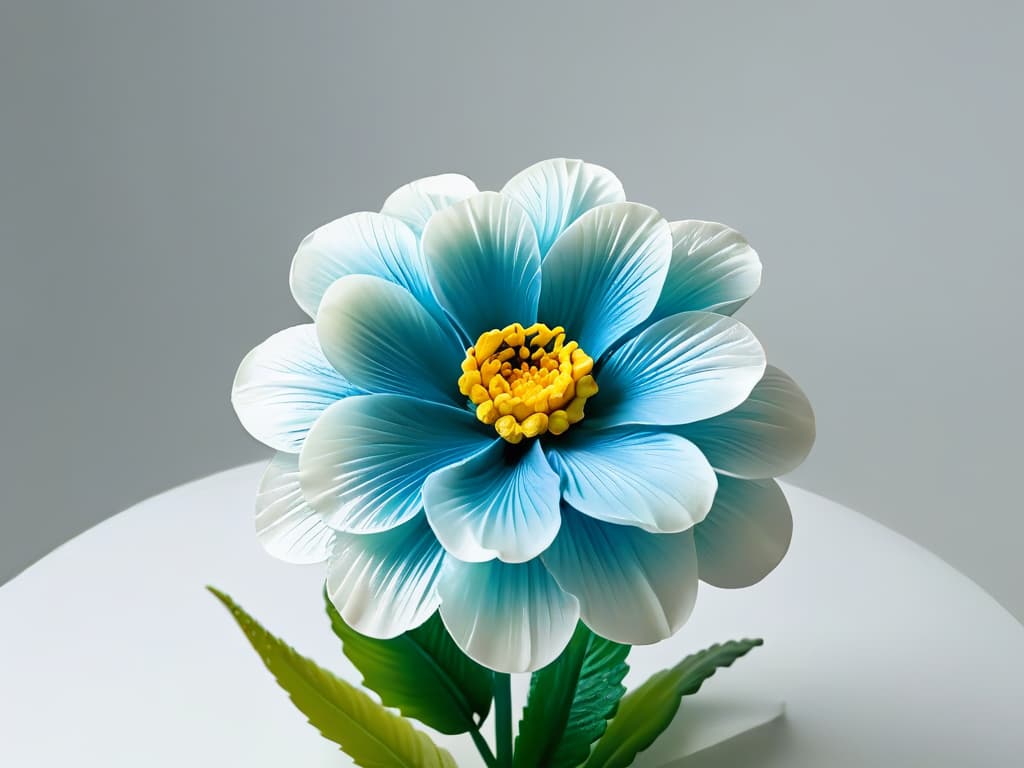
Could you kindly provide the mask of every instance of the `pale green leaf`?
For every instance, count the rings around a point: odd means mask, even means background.
[[[592,743],[602,735],[625,690],[620,683],[628,670],[625,660],[631,648],[596,636],[580,622],[570,643],[557,660],[533,674],[527,703],[520,725],[515,750],[514,768],[575,768],[586,760]]]
[[[679,708],[682,697],[697,692],[705,680],[721,667],[728,667],[736,660],[764,642],[760,639],[750,639],[717,644],[687,657],[674,667],[657,673],[622,699],[617,713],[585,764],[585,768],[624,768],[632,764],[637,754],[649,747],[673,720]]]
[[[211,587],[210,591],[226,606],[281,687],[285,689],[295,705],[324,737],[334,742],[362,768],[458,768],[451,754],[434,744],[429,737],[413,728],[410,722],[387,710],[363,692],[302,656],[262,627],[227,595]]]
[[[364,677],[363,684],[378,694],[385,705],[399,709],[405,716],[417,719],[442,733],[455,734],[474,730],[487,716],[492,698],[492,672],[465,655],[453,641],[436,613],[422,626],[393,639],[383,640],[366,637],[348,626],[325,594],[326,606],[334,632],[342,641],[344,653]]]

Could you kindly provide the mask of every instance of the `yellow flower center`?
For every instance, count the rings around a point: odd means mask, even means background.
[[[476,405],[476,417],[485,424],[493,424],[499,435],[510,443],[518,443],[525,437],[534,437],[548,432],[558,435],[583,418],[586,400],[598,392],[598,387],[592,375],[593,359],[584,352],[576,341],[565,342],[565,330],[559,325],[553,329],[539,322],[525,329],[519,322],[481,334],[475,345],[467,350],[458,384],[460,391]]]

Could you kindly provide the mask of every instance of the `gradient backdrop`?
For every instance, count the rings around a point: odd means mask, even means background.
[[[609,166],[623,179],[630,198],[657,206],[669,218],[714,218],[743,231],[766,265],[764,288],[739,316],[753,325],[771,358],[805,385],[819,416],[818,448],[791,481],[858,509],[935,551],[1024,618],[1022,460],[1021,248],[1024,6],[1011,3],[614,3],[289,3],[0,0],[0,582],[83,529],[149,495],[188,480],[266,455],[237,425],[227,399],[235,365],[255,343],[303,317],[290,299],[286,277],[293,248],[310,229],[347,212],[377,208],[390,190],[415,177],[452,170],[493,189],[526,164],[554,155],[579,156]]]

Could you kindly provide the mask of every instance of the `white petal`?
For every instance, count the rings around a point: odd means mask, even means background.
[[[294,454],[278,453],[268,467],[261,481],[256,500],[256,530],[258,539],[268,553],[279,559],[296,564],[309,564],[322,562],[327,559],[335,534],[304,499],[299,485],[298,456]]]
[[[539,162],[523,170],[510,179],[501,192],[517,201],[527,212],[536,227],[542,259],[560,234],[582,214],[598,205],[626,201],[622,183],[606,168],[580,160],[558,158]]]
[[[485,192],[473,196],[436,214],[425,229],[422,243],[432,288],[441,306],[452,316],[472,342],[483,332],[517,322],[527,326],[535,322],[540,288],[540,258],[535,231],[524,210],[510,198],[493,192]]]
[[[524,562],[537,556],[552,543],[559,527],[559,477],[550,467],[537,440],[532,441],[524,453],[499,438],[492,445],[475,455],[431,474],[424,483],[423,498],[427,518],[445,549],[461,560],[477,562],[498,558],[506,562]]]
[[[403,394],[461,406],[465,401],[458,388],[463,352],[453,333],[442,328],[408,291],[381,278],[365,275],[352,275],[337,280],[325,294],[316,322],[319,340],[325,356],[345,377],[367,392]]]
[[[374,638],[392,638],[420,625],[430,617],[440,604],[437,585],[444,559],[444,551],[433,535],[422,516],[386,532],[371,534],[353,534],[339,533],[328,568],[326,587],[329,597],[345,621],[360,633]]]
[[[323,355],[312,323],[286,329],[275,334],[252,350],[243,360],[237,372],[232,389],[232,402],[241,423],[256,439],[279,451],[297,454],[311,426],[325,409],[338,400],[361,391],[337,372]]]
[[[429,474],[475,453],[494,441],[493,431],[483,426],[468,411],[396,395],[365,395],[344,399],[328,409],[310,432],[300,455],[300,481],[305,497],[333,528],[350,532],[367,533],[389,530],[416,516],[422,509],[422,484]]]
[[[570,508],[563,508],[563,526],[554,544],[542,558],[560,585],[579,600],[582,620],[598,635],[614,641],[632,645],[658,642],[674,634],[689,618],[696,600],[698,580],[698,569],[693,531],[670,534],[649,533],[632,526],[619,526],[601,522]]]
[[[746,400],[734,409],[712,418],[672,429],[697,444],[717,471],[743,478],[767,478],[781,475],[794,469],[806,458],[814,442],[816,430],[813,411],[807,398],[793,379],[776,367],[768,365],[764,375]]]
[[[505,672],[530,672],[545,666],[556,658],[566,646],[574,631],[579,617],[579,605],[576,599],[561,589],[538,558],[518,565],[494,560],[484,563],[465,563],[448,557],[438,587],[441,597],[441,616],[453,639],[468,656],[489,668]]]
[[[427,177],[414,181],[399,188],[387,198],[382,208],[381,213],[400,219],[417,233],[421,233],[431,216],[438,211],[479,192],[475,183],[464,175],[451,173]]]
[[[595,361],[617,340],[646,319],[657,303],[671,259],[671,234],[668,224],[653,208],[633,203],[611,203],[592,209],[581,216],[561,234],[552,246],[542,266],[542,284],[538,319],[552,327],[560,324]]]
[[[613,352],[595,376],[601,390],[588,404],[595,425],[642,424],[672,425],[689,423],[727,412],[744,401],[764,373],[766,363],[763,349],[750,330],[736,319],[705,312],[686,312],[670,316],[654,324]]]
[[[714,505],[708,516],[695,530],[700,576],[703,581],[721,588],[740,588],[750,586],[761,580],[777,566],[788,550],[792,534],[792,519],[788,503],[780,487],[774,480],[744,480],[722,476]]]
[[[762,267],[758,255],[738,232],[724,225],[708,221],[687,220],[672,223],[673,248],[671,265],[658,303],[648,322],[653,322],[678,312],[699,310],[731,315],[755,293],[761,282]]]
[[[547,448],[547,454],[562,477],[562,494],[566,502],[589,516],[611,523],[636,526],[651,532],[672,533],[688,529],[703,519],[711,507],[717,485],[716,476],[706,458],[692,443],[674,434],[618,429],[596,431],[587,428],[585,421],[560,440],[552,441]]]
[[[372,212],[361,212],[348,215],[322,226],[302,240],[293,259],[290,278],[293,296],[301,308],[315,318],[324,294],[337,279],[352,274],[373,275],[397,284],[409,291],[438,321],[443,322],[444,318],[430,290],[417,236],[407,225],[395,218]]]

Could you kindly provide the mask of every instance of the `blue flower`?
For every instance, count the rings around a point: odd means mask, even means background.
[[[763,349],[749,329],[731,316],[760,285],[759,256],[736,231],[719,224],[692,220],[669,223],[650,207],[626,201],[621,183],[607,169],[580,161],[559,159],[539,163],[514,176],[500,192],[481,192],[463,175],[443,175],[412,182],[389,196],[380,213],[353,213],[319,228],[301,242],[290,273],[293,297],[315,322],[281,331],[253,350],[240,365],[231,399],[242,423],[255,437],[278,451],[259,490],[256,523],[260,539],[272,554],[297,563],[327,562],[327,591],[345,620],[365,635],[389,638],[418,625],[437,610],[464,652],[495,670],[535,670],[557,657],[580,619],[599,635],[630,645],[656,642],[676,632],[692,613],[699,579],[724,588],[751,585],[773,570],[788,548],[792,523],[786,500],[773,478],[802,462],[814,439],[814,420],[808,401],[787,374],[766,365]]]

